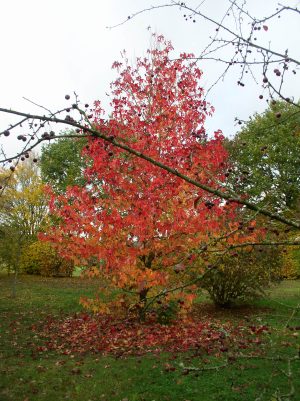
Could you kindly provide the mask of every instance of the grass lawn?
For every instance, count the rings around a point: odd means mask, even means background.
[[[91,295],[97,290],[97,282],[93,280],[74,278],[47,278],[20,276],[16,299],[10,298],[10,284],[8,276],[2,275],[0,279],[0,338],[1,342],[0,357],[0,401],[58,400],[99,401],[189,401],[238,401],[249,400],[274,401],[281,398],[276,397],[276,393],[287,394],[294,388],[294,395],[284,400],[300,400],[300,360],[291,363],[290,371],[286,361],[275,361],[273,357],[288,357],[298,354],[300,327],[300,310],[294,310],[300,301],[300,281],[285,281],[270,292],[269,298],[257,301],[252,306],[235,308],[231,310],[217,310],[206,300],[196,306],[195,314],[204,321],[231,321],[236,324],[261,326],[268,325],[270,333],[265,335],[264,355],[270,358],[246,358],[245,355],[252,355],[249,349],[243,352],[244,357],[233,357],[228,353],[221,356],[197,355],[193,352],[177,353],[149,353],[143,356],[134,356],[122,357],[85,352],[80,354],[74,353],[63,355],[53,350],[46,352],[33,352],[32,344],[41,340],[33,331],[31,326],[42,324],[50,315],[53,320],[82,311],[77,299],[82,295]],[[181,365],[191,367],[204,367],[205,370],[196,371],[184,370]],[[229,365],[217,370],[213,367],[225,365],[229,359]]]

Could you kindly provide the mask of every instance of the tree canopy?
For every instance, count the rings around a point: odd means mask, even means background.
[[[228,141],[228,148],[233,168],[230,172],[232,186],[239,194],[246,193],[251,201],[278,211],[294,212],[299,209],[300,183],[300,108],[283,101],[271,102],[271,104],[263,114],[255,114],[232,140]]]
[[[179,178],[155,166],[95,137],[91,137],[84,151],[93,163],[84,170],[88,181],[84,187],[68,187],[66,195],[53,194],[51,202],[51,213],[58,218],[59,224],[50,230],[45,238],[55,244],[65,256],[86,264],[92,259],[97,261],[91,274],[98,274],[101,269],[117,286],[135,292],[143,301],[148,292],[157,287],[167,285],[173,270],[184,271],[189,265],[196,264],[197,254],[192,251],[198,249],[212,237],[237,226],[236,217],[237,205],[229,202],[225,205],[220,199],[198,188],[190,186]],[[176,60],[171,60],[169,56],[173,46],[161,36],[157,36],[158,47],[148,51],[148,57],[138,59],[135,67],[130,66],[125,58],[123,63],[114,63],[120,77],[112,84],[113,96],[111,118],[106,122],[102,117],[103,111],[99,102],[95,106],[93,124],[97,130],[128,144],[138,151],[145,152],[156,160],[166,163],[179,171],[188,172],[189,176],[214,187],[220,187],[227,178],[224,174],[227,156],[221,132],[217,131],[211,139],[207,137],[204,126],[206,117],[213,112],[213,108],[203,99],[203,90],[200,84],[202,73],[193,62],[187,60],[191,55],[183,54]],[[206,266],[198,265],[199,273]],[[249,232],[243,238],[248,239]]]
[[[62,138],[54,142],[50,143],[42,148],[42,152],[39,165],[41,170],[41,174],[43,181],[50,184],[55,191],[64,193],[68,185],[69,186],[76,185],[83,186],[85,182],[85,179],[83,175],[83,171],[86,163],[82,155],[82,150],[87,141],[83,138]]]
[[[20,247],[35,240],[38,232],[45,224],[47,220],[48,210],[48,199],[44,191],[45,186],[41,180],[38,172],[38,168],[30,159],[22,164],[19,164],[13,172],[9,169],[2,169],[0,172],[0,181],[3,191],[0,197],[0,219],[1,241],[0,251],[2,260],[9,265],[15,264],[16,254],[20,253]]]

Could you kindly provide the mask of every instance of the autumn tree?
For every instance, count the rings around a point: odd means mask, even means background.
[[[148,297],[155,297],[158,288],[166,287],[173,272],[186,271],[190,265],[196,265],[198,254],[192,252],[225,230],[234,228],[236,204],[228,201],[225,206],[220,199],[188,184],[177,177],[162,170],[95,137],[91,137],[85,151],[93,164],[84,171],[88,181],[84,187],[68,187],[66,195],[52,196],[50,212],[60,220],[59,226],[51,229],[46,238],[58,246],[63,255],[86,265],[90,259],[99,261],[91,274],[98,274],[100,269],[120,288],[136,293],[141,307],[146,307]],[[183,54],[176,60],[170,60],[171,44],[158,35],[157,47],[148,51],[147,57],[138,59],[136,66],[130,66],[124,54],[123,63],[114,63],[120,77],[112,84],[112,118],[106,122],[102,117],[103,111],[98,101],[95,105],[93,127],[112,138],[117,137],[120,142],[128,144],[138,152],[145,152],[159,162],[171,165],[174,169],[215,188],[222,188],[225,180],[226,153],[221,132],[216,132],[209,138],[204,129],[205,118],[213,112],[213,108],[203,98],[203,90],[200,83],[202,73],[195,64],[185,60],[192,55]],[[199,272],[204,271],[201,265]]]
[[[1,261],[14,271],[16,280],[22,248],[37,238],[37,234],[46,222],[48,211],[48,200],[44,190],[44,185],[41,180],[38,171],[38,167],[30,159],[14,168],[10,169],[2,169],[0,172],[1,193],[0,200],[0,233],[1,237],[0,248],[0,255]],[[13,289],[15,296],[15,285]]]
[[[20,232],[28,239],[35,238],[39,229],[45,221],[48,209],[47,199],[44,193],[44,185],[41,180],[36,164],[30,158],[28,161],[18,165],[16,169],[1,170],[1,189],[3,192],[0,201],[0,213],[1,224],[17,226]]]
[[[186,22],[196,23],[201,19],[208,21],[214,28],[216,34],[209,39],[209,44],[201,53],[200,57],[188,56],[194,62],[210,60],[224,66],[224,71],[216,79],[211,88],[216,87],[229,71],[241,66],[236,73],[236,81],[238,89],[244,90],[248,85],[248,77],[254,77],[263,93],[258,98],[270,100],[275,97],[280,97],[289,103],[296,104],[292,95],[284,90],[287,77],[293,78],[300,63],[289,51],[276,51],[272,46],[266,47],[260,42],[260,38],[267,33],[271,25],[271,21],[285,13],[299,15],[299,9],[286,6],[281,7],[272,14],[261,18],[251,15],[245,3],[229,2],[228,10],[222,19],[213,19],[203,9],[203,4],[194,9],[182,2],[172,2],[152,9],[173,7],[178,8]],[[43,107],[43,113],[35,114],[12,110],[8,108],[0,108],[1,112],[21,117],[19,121],[15,121],[8,127],[2,131],[1,135],[5,139],[22,127],[26,126],[26,132],[17,136],[21,143],[26,142],[23,149],[12,157],[8,157],[3,149],[2,163],[6,163],[20,160],[27,151],[33,149],[42,142],[55,139],[57,135],[53,130],[56,124],[64,124],[75,129],[78,136],[96,137],[104,141],[109,149],[116,149],[117,153],[122,149],[126,154],[133,155],[183,180],[190,185],[209,194],[208,197],[223,199],[223,201],[234,202],[261,215],[299,230],[299,222],[285,216],[279,211],[274,211],[256,204],[255,200],[248,200],[243,194],[236,194],[230,185],[213,186],[210,181],[208,185],[198,177],[190,176],[189,171],[175,168],[170,160],[155,160],[145,147],[144,153],[134,148],[133,144],[116,135],[111,135],[111,131],[103,129],[103,125],[94,125],[94,113],[78,101],[78,97],[75,93],[73,100],[66,94],[68,104],[66,108],[54,112]],[[134,19],[139,14],[150,10],[141,10],[135,14],[130,14],[124,23]],[[112,126],[112,122],[105,121],[105,125]],[[68,135],[71,138],[77,135]],[[242,124],[240,119],[237,123]],[[125,100],[120,99],[121,103]]]

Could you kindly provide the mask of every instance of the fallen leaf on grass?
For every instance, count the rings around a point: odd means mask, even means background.
[[[77,368],[73,368],[71,371],[71,373],[75,375],[76,374],[81,374],[81,369]]]
[[[219,357],[225,352],[234,352],[240,349],[254,349],[258,347],[262,348],[267,340],[270,329],[264,325],[248,325],[244,326],[240,324],[236,326],[230,322],[224,323],[216,321],[203,321],[196,319],[179,322],[175,325],[162,325],[151,322],[141,323],[132,320],[124,321],[114,321],[110,316],[90,315],[85,313],[63,318],[49,317],[41,326],[33,328],[34,334],[45,344],[37,346],[34,350],[40,353],[52,351],[75,358],[75,354],[97,353],[104,354],[111,354],[119,358],[134,355],[140,356],[149,353],[153,355],[166,351],[172,353],[175,359],[174,354],[189,351],[194,351],[194,357],[213,355]]]
[[[36,369],[37,369],[38,372],[45,372],[47,370],[46,367],[39,365],[38,365]]]

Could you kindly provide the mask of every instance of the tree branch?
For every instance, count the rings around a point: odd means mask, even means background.
[[[118,140],[114,137],[106,135],[94,129],[82,125],[73,120],[68,119],[68,120],[51,117],[30,114],[8,109],[0,108],[0,112],[21,116],[30,119],[55,123],[59,123],[71,126],[90,133],[95,137],[105,140],[113,145],[126,151],[129,153],[149,162],[154,165],[187,182],[211,194],[228,201],[237,203],[246,207],[250,210],[256,211],[261,214],[275,220],[298,229],[300,229],[300,223],[287,219],[279,215],[259,207],[251,202],[244,200],[237,196],[232,197],[232,195],[213,188],[207,185],[201,183],[189,177],[175,169],[160,162],[145,154],[117,141]],[[40,139],[29,149],[32,149],[45,139]],[[82,137],[82,135],[71,135],[74,137]],[[19,154],[13,158],[19,157],[21,155]],[[0,161],[0,162],[4,162],[5,160]],[[8,159],[12,161],[12,158]],[[48,140],[52,138],[47,138]],[[26,152],[28,152],[27,148]]]

